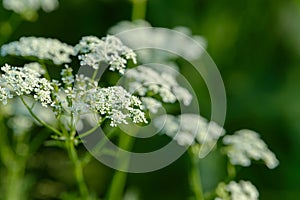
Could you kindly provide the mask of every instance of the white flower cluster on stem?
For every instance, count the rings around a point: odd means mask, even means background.
[[[19,41],[15,41],[5,45],[1,46],[1,55],[4,56],[8,55],[15,56],[28,57],[32,57],[33,59],[46,60],[52,61],[54,64],[59,65],[66,63],[70,63],[71,61],[70,56],[75,55],[75,51],[73,47],[61,42],[56,39],[37,37],[21,37]]]
[[[249,181],[246,181],[242,180],[238,182],[232,181],[228,184],[226,185],[223,183],[222,183],[218,186],[217,193],[219,193],[220,197],[215,198],[215,200],[258,200],[259,196],[259,193],[255,186]]]
[[[89,36],[83,37],[79,43],[74,47],[79,55],[78,57],[81,62],[79,63],[83,66],[87,65],[92,67],[97,70],[102,62],[108,64],[111,71],[119,71],[122,75],[125,71],[127,60],[131,60],[136,64],[136,55],[133,50],[124,45],[121,40],[114,36],[108,35],[100,39],[94,36]]]
[[[45,108],[52,103],[51,94],[53,88],[48,80],[40,77],[41,75],[36,71],[27,67],[23,68],[19,67],[13,67],[6,64],[0,69],[4,72],[0,79],[0,99],[5,105],[8,99],[12,98],[15,96],[32,95],[35,100],[40,102]]]
[[[127,119],[131,118],[134,123],[147,123],[143,110],[142,102],[136,97],[132,95],[123,88],[119,86],[115,86],[104,88],[100,88],[97,83],[89,78],[82,75],[77,75],[74,77],[72,73],[72,69],[67,67],[67,68],[62,70],[62,88],[56,81],[54,84],[57,91],[55,95],[54,102],[52,105],[55,109],[57,113],[62,112],[73,113],[76,117],[84,112],[90,112],[100,114],[101,117],[111,121],[110,126],[116,126],[122,123],[127,124]]]
[[[179,85],[176,79],[175,74],[164,72],[165,71],[159,72],[153,68],[141,65],[133,69],[128,70],[125,74],[126,81],[128,82],[129,91],[132,93],[136,93],[140,96],[146,96],[150,93],[160,96],[162,101],[166,103],[174,103],[178,100],[183,102],[186,106],[190,104],[192,100],[192,96],[187,89],[184,88]]]
[[[233,165],[250,166],[251,162],[251,159],[256,160],[261,160],[265,163],[268,168],[272,169],[276,167],[279,163],[274,153],[270,151],[264,141],[260,138],[259,134],[251,130],[244,129],[238,131],[233,135],[228,135],[223,138],[223,142],[227,147],[225,148],[230,161]]]
[[[126,118],[132,118],[134,123],[147,123],[147,121],[142,110],[142,102],[136,97],[132,95],[123,88],[119,86],[112,86],[114,87],[102,88],[98,88],[90,94],[89,99],[89,104],[92,110],[96,111],[107,118],[111,120],[111,126],[115,126],[122,123],[127,124]]]
[[[176,117],[172,115],[164,115],[155,119],[154,123],[155,123],[157,127],[163,127],[162,132],[176,140],[179,145],[186,146],[191,145],[197,143],[204,147],[208,145],[214,144],[219,138],[225,134],[225,130],[223,128],[213,121],[209,122],[205,119],[199,115],[193,114],[182,114]],[[161,124],[164,123],[164,125]]]

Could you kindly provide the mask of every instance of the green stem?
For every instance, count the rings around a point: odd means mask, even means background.
[[[236,170],[235,166],[231,164],[229,160],[228,159],[227,168],[228,177],[226,181],[228,181],[228,182],[232,180],[236,177]]]
[[[66,140],[66,147],[70,160],[71,160],[74,167],[74,173],[78,187],[81,197],[82,200],[87,200],[89,199],[89,195],[88,188],[84,180],[83,169],[82,163],[81,162],[76,151],[74,143],[71,137]],[[72,135],[71,133],[70,135]]]
[[[101,140],[97,145],[96,144],[94,148],[93,148],[91,153],[87,153],[82,160],[83,164],[85,165],[91,160],[93,152],[94,153],[98,155],[96,156],[101,156],[99,155],[104,154],[104,151],[99,152],[104,146],[106,144],[107,140]],[[110,139],[114,136],[115,136],[117,132],[116,133],[116,129],[111,129],[113,130],[106,134],[106,136],[109,140]],[[88,135],[89,132],[93,130],[93,129],[90,130],[82,134],[80,134],[80,138],[82,138],[82,135]],[[100,153],[102,154],[99,154]]]
[[[26,108],[35,120],[36,120],[41,124],[55,133],[61,136],[63,134],[55,128],[50,125],[49,125],[38,117],[32,110],[28,104],[26,102],[22,96],[20,96],[20,98],[22,102]]]
[[[99,65],[97,69],[96,68],[92,76],[91,80],[94,81],[97,76],[97,75],[99,71]]]
[[[191,166],[189,177],[190,183],[195,196],[195,199],[198,200],[204,200],[204,197],[202,189],[201,179],[199,167],[199,158],[196,152],[194,150],[192,145],[188,150],[189,156],[190,156]]]
[[[28,159],[29,151],[22,151],[22,155],[19,155],[17,149],[22,145],[26,145],[26,140],[24,137],[20,137],[21,139],[15,141],[16,145],[15,146],[9,143],[8,134],[7,129],[2,122],[0,125],[1,134],[0,132],[0,157],[6,169],[5,183],[5,193],[3,194],[4,200],[10,200],[25,199],[24,192],[25,192],[24,187],[25,182],[24,177],[26,167],[26,163]],[[0,121],[3,122],[2,116],[0,114]],[[26,135],[26,133],[23,134]]]
[[[110,188],[109,189],[108,194],[106,199],[109,200],[122,200],[124,190],[126,182],[127,177],[127,173],[125,172],[120,171],[116,171],[113,177]],[[119,147],[125,150],[129,151],[133,148],[134,138],[126,134],[121,134],[119,140]],[[126,169],[128,167],[130,159],[129,157],[125,156],[120,153],[117,159],[119,164],[122,169]]]
[[[147,0],[131,0],[132,4],[133,4],[132,13],[132,21],[139,19],[145,19],[147,6]]]
[[[44,75],[44,76],[47,80],[51,81],[51,77],[50,76],[47,68],[43,61],[40,60],[39,62],[41,65],[41,66],[45,72]]]
[[[27,163],[23,161],[24,160],[14,161],[14,166],[7,168],[7,174],[6,179],[7,181],[6,186],[5,199],[8,200],[12,200],[25,199],[23,192],[24,192],[24,183],[25,163]]]

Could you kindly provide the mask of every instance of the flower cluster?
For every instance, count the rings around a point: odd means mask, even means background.
[[[28,63],[24,65],[24,68],[28,68],[33,70],[37,72],[42,75],[45,74],[45,70],[42,68],[41,64],[40,64],[36,62],[30,62],[32,63]]]
[[[185,27],[176,27],[171,31],[165,29],[153,28],[147,21],[141,20],[137,20],[132,22],[127,21],[123,21],[110,28],[109,33],[114,34],[118,34],[120,33],[119,37],[130,47],[135,49],[142,47],[156,47],[156,49],[151,48],[147,49],[143,49],[137,52],[140,63],[151,63],[155,62],[166,63],[164,62],[178,57],[178,55],[166,52],[158,49],[170,50],[168,51],[173,52],[179,53],[187,58],[193,59],[197,59],[202,54],[204,49],[206,46],[206,42],[204,38],[200,36],[196,35],[192,35],[191,31]],[[135,28],[134,34],[127,34],[126,31],[134,30]]]
[[[162,103],[161,102],[156,100],[156,99],[149,97],[142,97],[141,99],[144,106],[146,110],[148,110],[152,113],[157,113],[159,108],[163,107],[162,106]]]
[[[156,127],[163,127],[162,132],[176,140],[179,145],[186,146],[194,144],[196,142],[203,147],[208,146],[215,143],[219,138],[225,134],[225,130],[220,126],[216,123],[212,121],[207,123],[207,120],[200,116],[195,114],[182,114],[178,116],[168,115],[161,116],[155,119],[154,123],[155,123]]]
[[[219,184],[217,191],[219,197],[215,198],[215,200],[258,200],[259,196],[259,193],[256,188],[251,182],[242,180],[238,182],[232,181],[227,185],[226,185],[223,183]]]
[[[19,14],[25,14],[29,12],[32,12],[37,11],[40,9],[44,10],[46,12],[50,12],[54,10],[58,7],[59,4],[58,0],[3,0],[3,7],[8,10],[11,10]]]
[[[55,39],[36,37],[22,37],[19,41],[15,41],[5,45],[1,46],[1,56],[11,55],[13,56],[32,57],[35,59],[48,60],[53,62],[54,64],[59,65],[71,62],[70,56],[75,55],[75,51],[73,47],[59,41],[59,40]]]
[[[92,67],[97,70],[102,61],[103,62],[109,65],[109,69],[113,71],[119,71],[122,75],[125,71],[127,60],[131,59],[136,64],[136,55],[133,50],[124,45],[119,38],[112,36],[108,35],[101,39],[94,36],[89,36],[83,37],[79,43],[75,47],[76,51],[79,55],[78,57],[82,66],[87,65]]]
[[[95,91],[93,91],[89,97],[90,101],[89,102],[91,109],[96,111],[107,118],[111,120],[111,126],[115,126],[122,123],[127,124],[126,118],[132,118],[134,123],[147,123],[147,121],[142,110],[142,103],[137,97],[133,96],[123,88],[119,86],[114,86],[112,87],[104,88],[100,88]]]
[[[128,84],[129,90],[131,93],[135,93],[141,96],[153,95],[159,95],[164,103],[173,103],[177,101],[182,101],[185,106],[189,105],[192,100],[192,96],[187,89],[180,86],[176,80],[175,75],[171,73],[169,73],[162,71],[160,72],[152,68],[144,66],[139,66],[135,68],[127,71],[125,75],[126,80]]]
[[[261,160],[265,163],[268,168],[272,169],[276,167],[279,163],[273,152],[270,151],[264,141],[260,138],[259,134],[253,131],[244,129],[238,131],[233,135],[228,135],[223,138],[223,143],[228,146],[225,149],[230,161],[233,165],[250,166],[251,162],[251,159],[257,160]]]
[[[103,118],[109,119],[111,121],[110,126],[116,126],[122,123],[127,124],[127,118],[131,118],[134,123],[147,122],[143,110],[142,102],[136,97],[132,95],[123,88],[119,86],[116,86],[104,88],[100,88],[96,82],[81,74],[74,76],[72,73],[72,69],[67,67],[66,69],[63,69],[61,73],[62,77],[61,79],[63,84],[61,87],[59,83],[55,82],[57,90],[56,94],[54,96],[54,102],[52,105],[55,109],[57,113],[64,111],[68,113],[72,113],[76,116],[88,111],[94,113],[98,113]]]
[[[40,102],[45,107],[52,103],[51,94],[53,88],[48,80],[40,77],[41,75],[36,71],[29,68],[12,67],[7,64],[0,69],[5,73],[1,75],[0,84],[0,99],[5,105],[8,99],[13,98],[13,96],[17,96],[28,95],[32,94],[35,100]]]

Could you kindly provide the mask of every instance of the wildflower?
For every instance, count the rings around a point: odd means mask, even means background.
[[[5,9],[14,11],[16,13],[24,15],[29,15],[39,10],[40,9],[44,10],[46,12],[51,12],[57,8],[59,4],[58,0],[3,0],[3,6]]]
[[[0,84],[0,100],[5,104],[8,99],[14,96],[19,96],[28,95],[32,94],[35,100],[40,102],[45,108],[52,103],[51,92],[53,88],[48,80],[44,78],[40,78],[41,75],[36,71],[29,68],[12,67],[6,64],[0,69],[5,73],[1,75]]]
[[[167,30],[159,28],[154,28],[146,21],[141,20],[137,20],[132,22],[127,21],[123,21],[110,28],[108,32],[112,34],[116,34],[130,47],[136,49],[141,47],[153,47],[155,48],[144,49],[137,51],[138,57],[141,63],[151,63],[155,62],[164,63],[178,57],[178,55],[182,55],[186,58],[195,59],[199,58],[203,52],[203,51],[206,46],[206,42],[204,38],[200,36],[196,35],[192,35],[191,31],[186,27],[176,27],[172,30]],[[168,50],[169,52],[161,50],[161,49]],[[178,54],[170,53],[170,52],[175,52]]]
[[[111,123],[109,124],[114,127],[121,123],[127,124],[128,117],[132,119],[134,123],[147,123],[143,109],[142,102],[136,97],[132,95],[123,88],[118,86],[103,88],[98,87],[97,82],[81,74],[74,76],[71,68],[66,67],[66,68],[62,70],[61,75],[62,85],[59,85],[57,81],[53,82],[56,91],[54,94],[54,100],[52,106],[54,108],[57,115],[62,112],[73,113],[74,117],[78,117],[89,112],[96,114],[100,114],[101,119],[109,119]]]
[[[136,97],[132,95],[123,88],[119,86],[112,86],[114,87],[102,88],[98,88],[92,92],[88,96],[88,102],[90,109],[111,120],[110,126],[116,126],[122,123],[127,124],[127,118],[132,118],[134,123],[147,123],[147,121],[142,110],[143,109],[142,102]]]
[[[152,113],[157,113],[159,108],[163,107],[162,106],[161,102],[160,102],[153,98],[149,97],[142,97],[141,100],[146,109],[150,111]]]
[[[83,37],[79,43],[75,47],[77,54],[79,54],[78,58],[81,60],[80,65],[82,66],[87,65],[93,67],[94,69],[98,69],[101,62],[103,62],[109,65],[109,69],[112,71],[119,71],[122,75],[125,71],[127,60],[131,60],[136,64],[136,55],[133,50],[124,45],[121,40],[114,36],[107,35],[107,36],[101,39],[94,36],[89,36]]]
[[[59,65],[71,62],[70,56],[76,54],[73,47],[59,41],[59,40],[55,39],[36,37],[21,37],[19,41],[15,41],[5,45],[1,46],[1,55],[4,56],[8,55],[26,57],[32,57],[35,59],[48,60],[53,62],[54,64]]]
[[[223,143],[227,146],[226,149],[227,156],[229,157],[230,161],[233,165],[250,166],[251,162],[251,159],[256,160],[261,160],[265,163],[268,168],[272,169],[276,167],[279,163],[273,152],[270,151],[264,141],[260,138],[259,134],[253,131],[244,129],[238,131],[233,135],[228,135],[223,138]]]
[[[162,132],[176,140],[179,145],[185,146],[190,145],[196,143],[196,142],[202,146],[205,146],[213,144],[223,135],[225,134],[225,130],[216,123],[212,121],[207,123],[207,120],[200,116],[195,114],[182,114],[178,116],[168,115],[162,116],[155,119],[154,124],[158,127],[162,127],[162,123],[164,123],[163,127]]]
[[[219,197],[215,198],[215,200],[258,200],[259,196],[259,193],[254,185],[249,181],[246,181],[242,180],[238,182],[232,181],[227,185],[223,184],[225,183],[220,183],[217,189],[217,193]]]
[[[41,75],[45,74],[45,71],[40,64],[36,62],[31,62],[33,63],[28,63],[24,65],[24,68],[28,68],[33,70],[39,73],[39,74],[43,74]]]
[[[148,93],[153,93],[160,96],[163,102],[168,103],[173,103],[177,101],[182,101],[185,106],[189,105],[192,100],[192,96],[187,89],[183,88],[178,84],[174,74],[165,72],[164,71],[160,72],[152,68],[144,66],[139,66],[126,72],[125,76],[129,89],[130,93],[135,93],[141,96],[147,96]]]

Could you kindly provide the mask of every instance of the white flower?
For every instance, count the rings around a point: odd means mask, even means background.
[[[250,166],[251,162],[251,159],[264,161],[267,167],[271,169],[275,168],[279,163],[279,162],[273,152],[270,151],[264,141],[260,138],[259,134],[255,132],[250,130],[245,129],[237,131],[234,135],[228,135],[223,138],[223,143],[229,147],[225,148],[230,161],[233,165]]]
[[[192,35],[191,31],[185,27],[175,27],[172,31],[158,28],[154,28],[146,21],[141,20],[137,20],[132,22],[128,21],[123,21],[110,28],[108,32],[112,34],[118,34],[124,43],[125,43],[130,47],[134,49],[140,48],[141,46],[146,47],[157,47],[156,49],[152,48],[147,49],[145,48],[141,50],[137,51],[139,61],[142,63],[150,63],[157,62],[161,63],[179,57],[175,54],[170,52],[175,52],[178,53],[186,58],[195,59],[199,58],[203,51],[206,46],[206,42],[204,38],[200,36],[196,35]],[[134,30],[133,34],[127,34],[126,31]],[[165,50],[169,50],[169,52],[163,51],[161,49]]]
[[[83,37],[79,43],[74,47],[79,55],[78,57],[82,66],[87,65],[93,67],[94,69],[98,69],[100,64],[103,62],[109,65],[109,69],[112,71],[119,71],[122,75],[126,69],[127,60],[131,59],[136,64],[136,55],[133,50],[124,45],[121,40],[114,36],[107,35],[107,36],[101,39],[94,36],[89,36]]]
[[[73,47],[59,41],[59,40],[55,39],[36,37],[22,37],[19,41],[15,41],[5,45],[1,46],[1,55],[4,56],[8,55],[26,57],[32,57],[36,59],[47,60],[51,61],[55,64],[58,65],[71,62],[70,56],[76,54]]]
[[[142,102],[136,97],[132,95],[123,88],[118,86],[109,87],[107,88],[100,88],[96,82],[81,74],[74,77],[72,74],[72,69],[67,67],[68,68],[62,70],[62,87],[54,81],[54,87],[57,91],[53,94],[54,98],[52,106],[54,108],[57,115],[63,112],[66,113],[73,113],[76,118],[83,114],[94,113],[100,114],[101,118],[99,119],[110,119],[110,126],[116,126],[119,124],[128,124],[127,119],[131,118],[134,123],[147,123],[143,110]]]
[[[182,101],[185,106],[189,105],[192,100],[192,96],[187,89],[183,88],[178,84],[174,73],[168,73],[164,71],[158,71],[154,68],[143,66],[139,66],[135,68],[128,70],[125,75],[129,90],[131,93],[135,93],[141,96],[147,96],[147,93],[153,93],[160,96],[163,102],[168,103],[173,103],[177,101]]]
[[[0,98],[4,104],[6,100],[13,97],[13,95],[19,96],[32,94],[35,100],[40,102],[44,107],[52,103],[51,92],[53,88],[48,80],[44,78],[40,78],[40,74],[34,70],[28,68],[12,67],[6,64],[0,69],[5,73],[1,75],[0,84],[1,91]]]
[[[58,0],[3,0],[3,7],[8,10],[11,10],[19,14],[25,14],[28,12],[32,12],[37,11],[40,9],[44,10],[46,12],[50,12],[54,10],[58,7],[59,3]]]
[[[91,109],[97,112],[101,115],[111,120],[111,126],[116,126],[122,123],[127,124],[127,118],[132,118],[134,123],[148,123],[142,111],[143,107],[142,108],[142,103],[137,97],[133,96],[123,88],[119,86],[112,86],[114,87],[102,88],[97,88],[96,90],[91,92],[88,96],[88,103]]]
[[[205,147],[209,146],[215,143],[221,136],[225,134],[225,130],[216,123],[211,121],[209,122],[205,119],[199,115],[193,114],[182,114],[177,117],[170,115],[164,115],[159,117],[155,119],[154,124],[158,127],[163,127],[162,132],[171,137],[178,142],[179,145],[185,146],[190,145],[196,143],[196,142]],[[161,124],[164,123],[164,126]]]
[[[225,190],[226,194],[222,194],[221,193],[222,198],[218,197],[214,200],[220,199],[236,200],[258,200],[259,196],[259,193],[255,186],[249,181],[240,180],[239,183],[232,181],[227,185],[221,185],[222,189]]]
[[[4,105],[7,104],[7,100],[13,98],[13,95],[11,94],[9,89],[4,87],[0,86],[0,100]]]
[[[31,62],[33,63],[28,63],[24,65],[24,68],[28,68],[33,70],[39,73],[40,74],[45,74],[45,71],[40,64],[36,62]]]
[[[147,110],[148,110],[152,113],[157,113],[159,108],[163,107],[162,106],[161,102],[160,102],[153,98],[149,97],[142,97],[141,99],[143,104]]]

